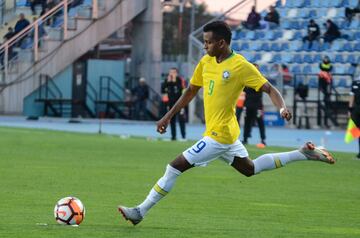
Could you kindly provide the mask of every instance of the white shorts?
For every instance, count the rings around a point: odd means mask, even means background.
[[[228,163],[228,164],[232,164],[234,157],[245,158],[249,156],[247,151],[243,144],[238,140],[232,144],[222,144],[207,136],[204,136],[201,140],[197,141],[194,145],[186,150],[182,153],[185,158],[191,165],[198,166],[206,166],[210,162],[218,158]]]

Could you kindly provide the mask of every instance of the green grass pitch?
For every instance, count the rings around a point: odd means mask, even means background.
[[[25,129],[0,128],[0,237],[8,238],[43,237],[110,237],[152,237],[156,238],[163,237],[246,237],[263,238],[280,237],[333,238],[360,237],[360,161],[353,159],[355,154],[343,153],[333,153],[337,159],[337,164],[333,165],[310,161],[306,161],[289,164],[284,168],[266,172],[249,178],[241,175],[221,161],[215,161],[205,168],[194,168],[182,175],[169,195],[153,208],[142,223],[135,227],[124,221],[116,209],[118,204],[132,206],[143,200],[147,193],[164,171],[166,164],[193,143],[150,141],[141,138],[123,139],[117,136],[71,133]],[[65,196],[75,196],[81,199],[86,208],[86,216],[84,222],[78,227],[69,227],[56,224],[53,214],[53,209],[56,201]],[[249,153],[253,159],[263,153],[290,150],[286,148],[270,147],[261,150],[248,145]]]

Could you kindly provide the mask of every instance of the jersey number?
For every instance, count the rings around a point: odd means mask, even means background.
[[[207,144],[203,141],[200,141],[197,145],[196,143],[196,148],[192,148],[192,149],[195,153],[199,153],[206,145]]]
[[[215,85],[214,80],[210,80],[209,86],[208,95],[212,95],[213,94],[214,86]]]

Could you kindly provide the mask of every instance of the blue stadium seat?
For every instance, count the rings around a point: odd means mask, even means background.
[[[264,51],[270,51],[270,47],[268,43],[264,42],[266,43],[262,43],[261,50]]]
[[[249,46],[249,50],[256,51],[260,50],[261,49],[261,45],[262,45],[261,41],[256,41],[252,42]]]
[[[240,46],[240,50],[244,51],[242,50],[248,50],[249,48],[249,44],[245,42],[246,43],[242,43]]]
[[[297,40],[302,40],[303,37],[301,31],[296,31],[294,35],[294,39]]]
[[[238,31],[236,37],[238,39],[245,39],[246,33],[247,32],[242,31]]]
[[[287,64],[295,63],[294,62],[294,56],[291,54],[286,53],[282,55],[282,61]]]
[[[309,65],[305,65],[302,70],[302,73],[307,74],[311,74],[312,73],[311,66]]]
[[[331,43],[326,42],[322,44],[320,48],[321,51],[325,51],[330,50],[331,45],[329,44]]]
[[[293,7],[297,8],[301,8],[304,7],[304,0],[296,0],[298,1],[294,1],[293,6]]]
[[[283,32],[281,31],[274,31],[274,35],[275,39],[281,38],[283,36]]]
[[[353,55],[348,55],[345,61],[345,63],[356,64],[360,63],[360,62],[357,61],[355,56]]]
[[[342,78],[336,81],[338,82],[335,84],[335,87],[339,88],[338,87],[346,88],[347,86],[347,82],[345,81],[348,81],[344,78]]]
[[[284,29],[291,29],[291,22],[289,21],[284,21],[282,22],[281,23],[281,27]]]
[[[314,63],[320,63],[322,61],[322,57],[321,54],[315,54],[313,60]]]
[[[291,72],[295,74],[297,74],[301,73],[301,70],[300,65],[295,65],[297,64],[293,65],[292,65],[289,67],[290,71]]]
[[[311,55],[307,54],[306,54],[303,59],[304,62],[307,63],[312,64],[313,62],[313,57]]]
[[[272,43],[270,49],[272,51],[276,51],[277,52],[281,51],[281,47],[280,43]]]
[[[320,8],[321,6],[321,0],[312,0],[314,1],[309,1],[311,2],[311,6],[315,8]]]
[[[282,63],[282,59],[281,54],[275,54],[271,60],[270,63],[278,63],[278,64]]]
[[[300,30],[301,28],[301,26],[299,22],[297,21],[292,21],[290,24],[290,28],[293,29]]]
[[[265,65],[260,65],[260,72],[265,75],[267,75],[269,71],[267,66]]]
[[[357,6],[358,0],[348,0],[348,3],[349,7],[354,8]]]
[[[330,0],[322,0],[320,6],[321,4],[321,7],[327,8],[332,6],[332,1]]]
[[[309,18],[317,18],[317,11],[315,9],[311,9],[313,10],[310,10],[309,14]]]
[[[360,42],[359,42],[355,43],[355,44],[353,48],[354,51],[360,51]]]
[[[294,57],[294,62],[298,64],[302,64],[304,61],[303,60],[303,56],[300,54],[295,54]]]
[[[354,33],[353,36],[354,40],[360,40],[360,31],[358,31]]]
[[[311,77],[309,80],[308,85],[310,88],[318,88],[318,79],[315,77]]]
[[[233,42],[231,46],[232,49],[238,52],[239,50],[240,52],[240,47],[238,42]]]
[[[264,39],[265,38],[267,40],[274,40],[275,39],[275,35],[274,31],[266,31]]]
[[[250,40],[255,40],[256,38],[256,36],[254,31],[250,31],[246,32],[246,34],[245,39]]]
[[[282,43],[281,46],[281,51],[283,51],[287,52],[289,49],[289,43],[285,42],[286,43]]]
[[[311,48],[310,46],[310,51],[321,51],[320,44],[318,41],[313,41]]]
[[[305,19],[309,18],[309,14],[310,12],[306,9],[300,9],[302,10],[298,12],[298,17],[302,18],[300,19]]]
[[[348,68],[348,73],[349,73],[353,75],[354,75],[356,71],[356,67],[352,65]]]
[[[342,54],[337,54],[335,57],[334,62],[337,63],[345,63],[344,59]]]
[[[340,8],[342,6],[343,0],[333,0],[332,2],[332,6],[335,7]]]
[[[302,41],[293,41],[290,45],[290,50],[293,51],[302,51],[302,47],[303,47]]]
[[[256,31],[257,39],[264,39],[265,35],[265,32],[263,31]]]

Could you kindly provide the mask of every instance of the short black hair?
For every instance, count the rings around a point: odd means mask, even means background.
[[[203,27],[203,32],[213,32],[214,35],[217,40],[219,40],[224,39],[226,43],[230,45],[231,41],[231,37],[232,35],[230,27],[229,28],[228,24],[223,21],[214,21],[207,24]]]

